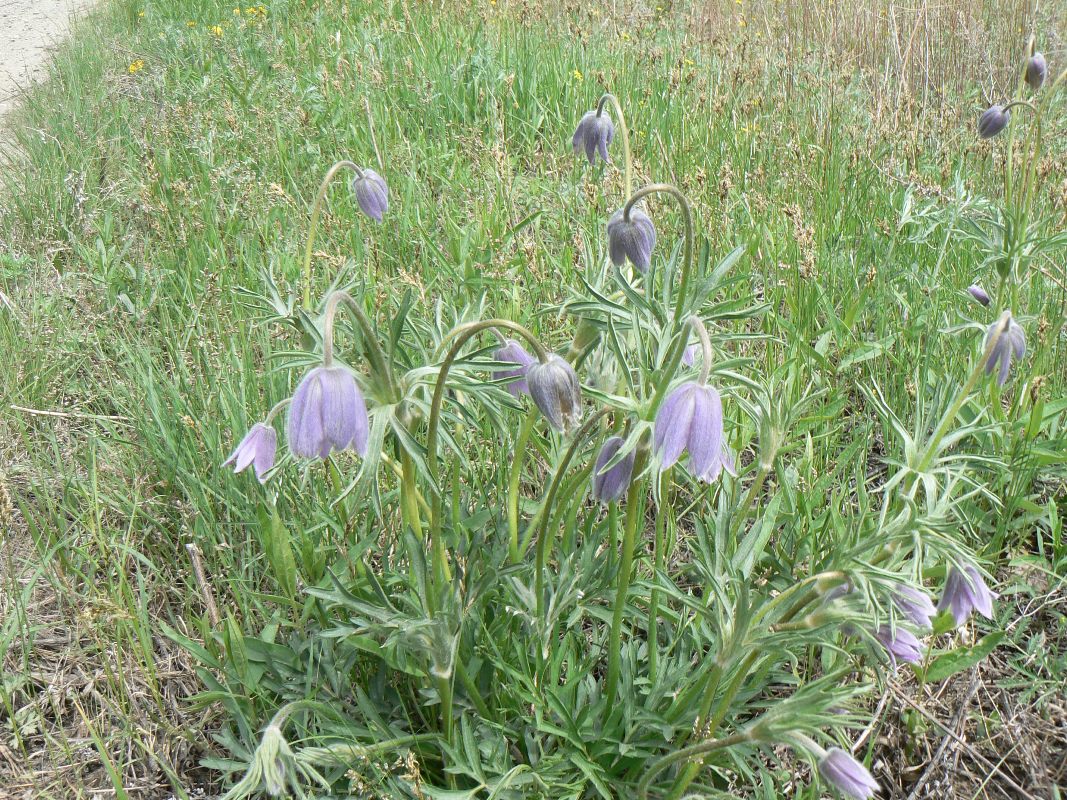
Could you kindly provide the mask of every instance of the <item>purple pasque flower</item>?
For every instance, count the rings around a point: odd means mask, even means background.
[[[1005,110],[1003,106],[996,104],[986,110],[980,117],[978,124],[978,133],[981,139],[990,139],[1000,134],[1010,121],[1010,112]]]
[[[653,435],[653,451],[659,461],[661,471],[673,466],[688,449],[690,470],[696,476],[710,480],[717,476],[723,464],[723,410],[719,393],[713,387],[694,381],[682,384],[668,394],[655,417]]]
[[[277,434],[273,427],[264,423],[256,423],[246,434],[223,465],[234,464],[234,472],[239,473],[245,470],[249,465],[253,466],[257,478],[261,484],[266,482],[266,473],[274,466],[277,443]]]
[[[900,627],[894,629],[887,625],[881,625],[875,633],[875,638],[883,645],[894,664],[899,660],[914,664],[921,663],[923,655],[923,646],[919,639],[909,631]]]
[[[307,458],[325,458],[334,450],[353,449],[361,455],[366,455],[369,433],[369,422],[366,404],[352,373],[346,368],[338,366],[321,366],[311,370],[298,385],[289,409],[287,432],[289,448],[295,456]]]
[[[967,292],[979,303],[984,306],[988,306],[991,301],[990,297],[984,289],[976,284],[973,284],[967,288]]]
[[[632,449],[612,466],[608,466],[625,442],[621,436],[612,436],[607,439],[597,456],[594,467],[592,481],[592,493],[594,498],[605,505],[618,500],[624,496],[631,482],[635,453]]]
[[[818,763],[818,772],[824,781],[853,800],[869,800],[880,788],[877,782],[866,768],[849,753],[840,748],[834,747],[828,750]]]
[[[1003,386],[1007,380],[1012,360],[1022,359],[1026,351],[1025,331],[1013,319],[1009,318],[1007,327],[1001,334],[993,348],[985,367],[986,375],[991,374],[999,362],[999,370],[997,380],[998,385]],[[999,320],[988,327],[985,343],[986,348],[1001,324]]]
[[[384,179],[374,170],[367,168],[363,168],[360,173],[352,180],[351,187],[356,197],[357,203],[364,214],[380,223],[389,207],[388,196],[388,187]]]
[[[683,352],[681,359],[682,364],[688,367],[695,367],[696,359],[701,350],[701,345],[698,343],[696,344],[687,345]]]
[[[582,416],[581,393],[579,380],[573,368],[566,360],[555,354],[551,354],[546,361],[534,363],[527,368],[526,377],[529,393],[537,406],[553,428],[560,432],[572,429],[580,422]]]
[[[937,610],[929,597],[925,592],[904,584],[897,584],[892,591],[892,599],[898,611],[920,628],[927,628],[932,627],[932,620],[937,615]]]
[[[572,144],[575,155],[579,155],[584,151],[591,167],[595,164],[595,158],[598,153],[605,163],[610,163],[607,148],[613,139],[615,130],[613,122],[607,113],[590,110],[583,115],[572,137]]]
[[[957,626],[965,623],[974,610],[989,619],[993,619],[993,602],[998,596],[986,586],[981,574],[975,566],[967,565],[962,571],[954,567],[949,570],[942,597],[937,607],[938,611],[950,610]]]
[[[1036,91],[1042,86],[1046,79],[1048,70],[1047,63],[1045,56],[1039,52],[1035,52],[1027,62],[1025,72],[1025,80],[1029,87]]]
[[[733,457],[725,446],[722,447],[719,458],[713,460],[706,471],[697,475],[699,481],[710,484],[716,481],[720,476],[723,471],[736,478],[737,476]]]
[[[656,243],[656,233],[651,219],[642,210],[631,207],[627,220],[624,213],[625,209],[620,209],[613,214],[607,224],[609,254],[613,264],[621,267],[628,258],[639,272],[647,272],[650,264],[651,255]]]
[[[515,369],[499,369],[494,374],[498,379],[517,378],[506,385],[507,390],[515,397],[529,393],[527,381],[525,377],[528,369],[537,359],[529,353],[515,339],[506,339],[500,348],[495,351],[494,356],[495,361],[512,363],[519,366]]]

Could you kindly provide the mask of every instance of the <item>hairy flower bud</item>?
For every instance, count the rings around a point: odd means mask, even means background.
[[[882,625],[875,633],[875,638],[883,645],[894,664],[899,660],[911,663],[921,663],[923,654],[922,644],[918,638],[908,630],[898,627],[894,630],[887,625]]]
[[[823,780],[853,800],[869,800],[879,789],[879,785],[867,769],[849,753],[839,748],[834,747],[829,749],[818,764],[818,771]]]
[[[1029,87],[1036,91],[1043,85],[1047,77],[1048,68],[1045,56],[1039,52],[1035,52],[1031,58],[1027,61],[1025,72],[1025,80]]]
[[[274,428],[263,423],[256,423],[247,433],[223,465],[234,464],[234,472],[239,473],[246,469],[249,465],[253,465],[256,476],[261,484],[266,481],[266,473],[274,466],[277,443],[277,435]]]
[[[612,466],[607,466],[615,457],[625,441],[622,437],[612,436],[606,440],[596,459],[592,479],[592,493],[594,498],[605,505],[622,498],[630,485],[635,457],[633,449]]]
[[[610,258],[615,266],[622,266],[627,257],[640,272],[646,272],[650,264],[650,258],[656,242],[656,233],[651,219],[642,211],[636,208],[631,208],[628,221],[624,217],[624,210],[620,209],[614,213],[607,224],[607,230]]]
[[[973,284],[967,288],[967,292],[979,303],[984,306],[988,306],[992,300],[984,289],[976,284]]]
[[[552,427],[559,431],[568,431],[580,422],[582,413],[580,383],[572,366],[557,354],[551,354],[547,361],[534,363],[528,369],[526,375],[529,392],[535,403]]]
[[[388,197],[388,187],[385,181],[378,173],[366,167],[363,172],[352,180],[351,187],[356,197],[357,203],[364,214],[378,222],[383,220],[384,213],[388,211],[389,206]]]
[[[608,114],[602,112],[598,115],[597,111],[592,110],[585,113],[581,119],[572,137],[572,145],[576,156],[584,152],[590,165],[594,165],[597,153],[606,162],[610,162],[607,149],[614,136],[614,125]]]
[[[1003,386],[1007,380],[1012,360],[1022,359],[1026,351],[1026,345],[1025,332],[1013,319],[1009,319],[1007,327],[1001,334],[991,352],[985,366],[986,375],[991,374],[999,363],[999,370],[997,380],[998,385]],[[1000,324],[999,320],[988,327],[985,343],[986,348],[994,336]]]
[[[697,356],[701,353],[701,344],[693,344],[685,347],[681,359],[681,361],[684,366],[691,367],[695,366]]]
[[[352,374],[346,368],[320,366],[310,371],[298,386],[289,409],[287,432],[289,447],[295,456],[309,458],[326,458],[332,450],[353,449],[361,455],[366,455],[369,433],[369,421],[365,402]]]
[[[495,351],[494,356],[495,361],[513,363],[519,366],[515,369],[500,369],[494,373],[496,377],[501,379],[512,378],[519,378],[506,385],[507,390],[515,397],[529,393],[527,381],[525,377],[529,367],[536,362],[536,358],[530,354],[514,339],[507,339],[500,348]]]
[[[653,449],[663,471],[678,461],[683,451],[688,450],[690,458],[690,470],[695,476],[707,480],[716,478],[723,465],[723,410],[719,394],[713,387],[693,381],[682,384],[667,396],[656,415],[653,433]]]
[[[988,619],[993,618],[993,602],[997,596],[987,586],[978,570],[973,566],[966,566],[962,572],[953,567],[949,571],[941,600],[938,605],[938,611],[950,610],[957,626],[965,623],[973,611],[977,611]]]
[[[918,589],[899,583],[892,591],[892,599],[897,609],[906,617],[921,628],[932,627],[932,619],[936,616],[937,611],[929,597],[926,593]]]
[[[1010,120],[1010,112],[1005,110],[1001,105],[997,104],[992,106],[983,113],[980,118],[978,124],[978,132],[981,139],[988,139],[997,136],[1007,125]]]

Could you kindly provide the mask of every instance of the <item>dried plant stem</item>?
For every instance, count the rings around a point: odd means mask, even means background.
[[[220,623],[220,615],[209,583],[204,569],[201,552],[195,543],[187,543],[186,548],[189,555],[194,575],[207,609],[213,627],[217,628]]]

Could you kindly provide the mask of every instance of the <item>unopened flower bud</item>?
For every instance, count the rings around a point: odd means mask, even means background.
[[[967,292],[979,303],[984,306],[988,306],[991,301],[990,297],[984,289],[976,284],[973,284],[967,288]]]
[[[978,124],[978,132],[981,139],[988,139],[997,136],[1007,125],[1010,120],[1010,112],[1006,111],[1001,105],[997,104],[992,106],[983,113],[980,118]]]
[[[818,771],[823,780],[853,800],[869,800],[879,789],[879,785],[867,769],[849,753],[837,747],[832,747],[818,763]]]
[[[582,414],[580,383],[572,366],[557,354],[551,354],[547,361],[535,363],[528,368],[526,377],[529,391],[535,403],[552,427],[559,431],[568,431],[580,422]]]
[[[1029,87],[1035,91],[1043,85],[1047,77],[1048,68],[1045,56],[1039,52],[1035,52],[1031,58],[1027,61],[1025,72],[1025,80]]]
[[[593,497],[605,505],[622,498],[630,485],[635,457],[633,449],[612,466],[608,466],[618,453],[625,441],[622,437],[613,436],[606,440],[597,457],[593,471],[592,486]]]
[[[384,213],[388,211],[389,206],[388,197],[388,187],[384,179],[372,169],[367,168],[351,182],[351,187],[356,197],[357,203],[364,214],[378,222],[383,220]]]
[[[1025,332],[1013,319],[1009,319],[1006,329],[1000,335],[990,354],[985,367],[986,375],[991,374],[995,368],[999,365],[997,381],[998,385],[1003,386],[1007,380],[1012,360],[1022,359],[1026,351],[1026,343]],[[988,327],[985,343],[986,348],[1001,324],[999,320]]]
[[[592,110],[585,113],[581,119],[572,137],[572,145],[576,155],[584,152],[591,166],[595,163],[595,158],[598,153],[605,162],[610,162],[607,149],[614,136],[614,125],[607,113],[602,112],[598,114],[596,110]]]
[[[628,220],[624,218],[624,208],[614,213],[607,224],[607,233],[609,242],[609,255],[614,265],[621,266],[627,258],[640,272],[645,272],[649,269],[651,254],[656,244],[656,233],[651,219],[641,209],[631,208]]]

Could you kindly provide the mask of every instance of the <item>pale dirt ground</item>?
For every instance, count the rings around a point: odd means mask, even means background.
[[[0,117],[14,105],[25,86],[31,81],[43,76],[50,49],[66,35],[72,19],[83,13],[93,0],[0,0]]]

